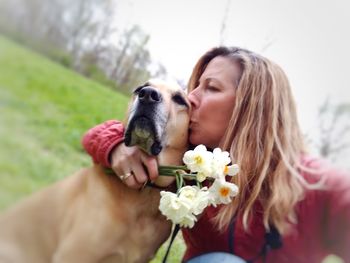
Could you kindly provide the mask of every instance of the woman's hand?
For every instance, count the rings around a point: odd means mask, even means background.
[[[141,150],[137,146],[128,147],[123,143],[118,144],[111,153],[111,165],[113,170],[121,179],[125,184],[131,188],[140,189],[147,181],[149,179],[154,182],[158,175],[158,166],[156,158],[148,155]]]

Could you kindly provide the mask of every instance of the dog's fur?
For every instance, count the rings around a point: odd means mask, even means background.
[[[1,215],[0,220],[0,262],[28,263],[55,262],[59,263],[118,262],[148,262],[154,255],[159,247],[169,236],[171,229],[171,223],[162,216],[158,209],[160,196],[159,189],[147,187],[140,191],[129,188],[115,175],[107,175],[102,167],[96,165],[90,168],[83,169],[61,181],[48,187],[24,200]],[[158,156],[159,164],[179,165],[187,146],[187,128],[189,120],[189,106],[185,96],[180,87],[159,82],[151,81],[136,90],[129,111],[128,126],[124,141],[129,145],[138,145],[146,151]],[[169,178],[159,177],[158,185],[169,185]],[[143,88],[151,89],[144,93]]]

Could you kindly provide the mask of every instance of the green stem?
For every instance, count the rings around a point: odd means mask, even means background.
[[[158,174],[161,176],[175,176],[175,173],[173,172],[162,172]]]
[[[201,183],[197,181],[196,174],[186,173],[190,170],[185,166],[159,166],[158,169],[159,176],[171,176],[176,178],[177,189],[180,189],[184,184],[184,179],[189,180],[195,180],[198,187],[202,187]],[[115,174],[114,171],[110,168],[104,168],[105,173],[111,175]],[[208,179],[206,180],[213,181],[213,179],[211,178],[206,178]]]
[[[179,178],[178,174],[175,174],[176,181],[177,191],[181,188],[178,186],[180,185]]]
[[[183,165],[184,166],[159,166],[158,169],[160,170],[164,169],[177,170],[175,169],[187,170],[187,167]]]
[[[178,171],[177,173],[180,179],[180,189],[182,187],[184,183],[183,177]]]

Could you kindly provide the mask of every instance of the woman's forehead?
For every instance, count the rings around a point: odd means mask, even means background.
[[[234,82],[239,78],[240,74],[240,68],[238,64],[228,57],[219,56],[214,58],[208,63],[208,64],[199,79],[202,81],[206,80],[211,81],[232,81]]]

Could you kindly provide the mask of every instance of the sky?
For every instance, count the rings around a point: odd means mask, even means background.
[[[349,82],[350,70],[349,64],[350,58],[350,2],[346,0],[209,0],[119,0],[117,4],[118,27],[125,27],[135,24],[139,24],[145,32],[150,33],[149,49],[153,58],[165,66],[169,74],[175,78],[187,81],[194,65],[200,56],[209,49],[220,44],[243,47],[264,55],[278,64],[283,68],[289,78],[297,104],[299,119],[303,132],[312,136],[316,136],[315,131],[318,127],[316,122],[318,109],[328,96],[335,103],[350,102],[350,86]],[[221,33],[223,17],[227,17],[225,30]]]

